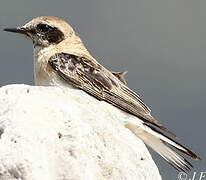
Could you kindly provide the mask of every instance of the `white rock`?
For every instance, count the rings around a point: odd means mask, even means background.
[[[3,180],[102,180],[161,180],[158,170],[143,142],[134,135],[124,126],[122,122],[128,115],[119,112],[120,110],[107,103],[98,101],[83,92],[85,98],[80,98],[77,96],[78,90],[69,91],[56,87],[42,87],[23,85],[10,85],[0,88],[0,179]],[[131,115],[130,118],[135,118]]]

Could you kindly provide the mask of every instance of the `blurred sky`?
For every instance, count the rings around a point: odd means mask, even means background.
[[[100,63],[109,69],[115,71],[128,71],[126,78],[129,87],[140,94],[144,101],[152,110],[152,114],[161,122],[180,137],[180,142],[186,145],[201,156],[203,160],[201,162],[191,161],[195,168],[192,172],[197,172],[206,171],[205,153],[206,147],[205,139],[206,135],[205,129],[206,125],[206,119],[205,115],[206,109],[206,28],[206,0],[101,0],[26,0],[2,0],[0,3],[0,28],[11,27],[22,25],[34,17],[42,15],[58,16],[64,19],[70,23],[78,33],[94,57],[98,59]],[[24,38],[18,35],[0,31],[1,46],[0,49],[1,58],[0,73],[0,85],[18,83],[33,84],[33,49],[31,43]],[[155,161],[164,180],[172,180],[177,179],[178,172],[166,163],[162,158],[151,151]]]

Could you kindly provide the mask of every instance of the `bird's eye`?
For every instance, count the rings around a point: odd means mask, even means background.
[[[40,31],[45,32],[49,31],[51,29],[49,25],[43,24],[38,24],[37,27]]]
[[[57,43],[61,42],[64,38],[64,34],[56,27],[50,26],[46,24],[40,23],[38,25],[37,24],[35,29],[36,31],[36,35],[37,35],[39,39],[48,41],[50,43]]]

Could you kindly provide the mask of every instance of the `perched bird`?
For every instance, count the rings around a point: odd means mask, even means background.
[[[146,144],[158,153],[175,168],[182,171],[190,170],[192,166],[183,156],[177,153],[178,150],[190,156],[195,159],[201,159],[197,155],[187,148],[177,142],[168,136],[164,135],[162,131],[171,135],[175,136],[152,116],[150,110],[143,102],[137,94],[127,87],[123,76],[125,73],[109,71],[96,61],[88,51],[81,40],[70,25],[64,21],[55,17],[44,16],[35,18],[23,26],[15,28],[7,28],[3,30],[18,33],[26,35],[33,42],[34,48],[34,70],[35,84],[43,86],[53,85],[56,86],[64,86],[75,89],[81,93],[83,91],[94,97],[99,101],[105,101],[122,110],[120,113],[128,113],[136,116],[137,122],[125,122],[125,126],[129,129]]]

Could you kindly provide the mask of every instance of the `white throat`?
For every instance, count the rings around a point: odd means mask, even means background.
[[[55,46],[51,45],[47,47],[42,47],[38,46],[34,47],[34,77],[35,85],[37,85],[46,86],[51,85],[51,80],[52,78],[49,72],[48,71],[48,61],[51,56],[53,52],[54,47]],[[52,74],[54,74],[53,72]]]

